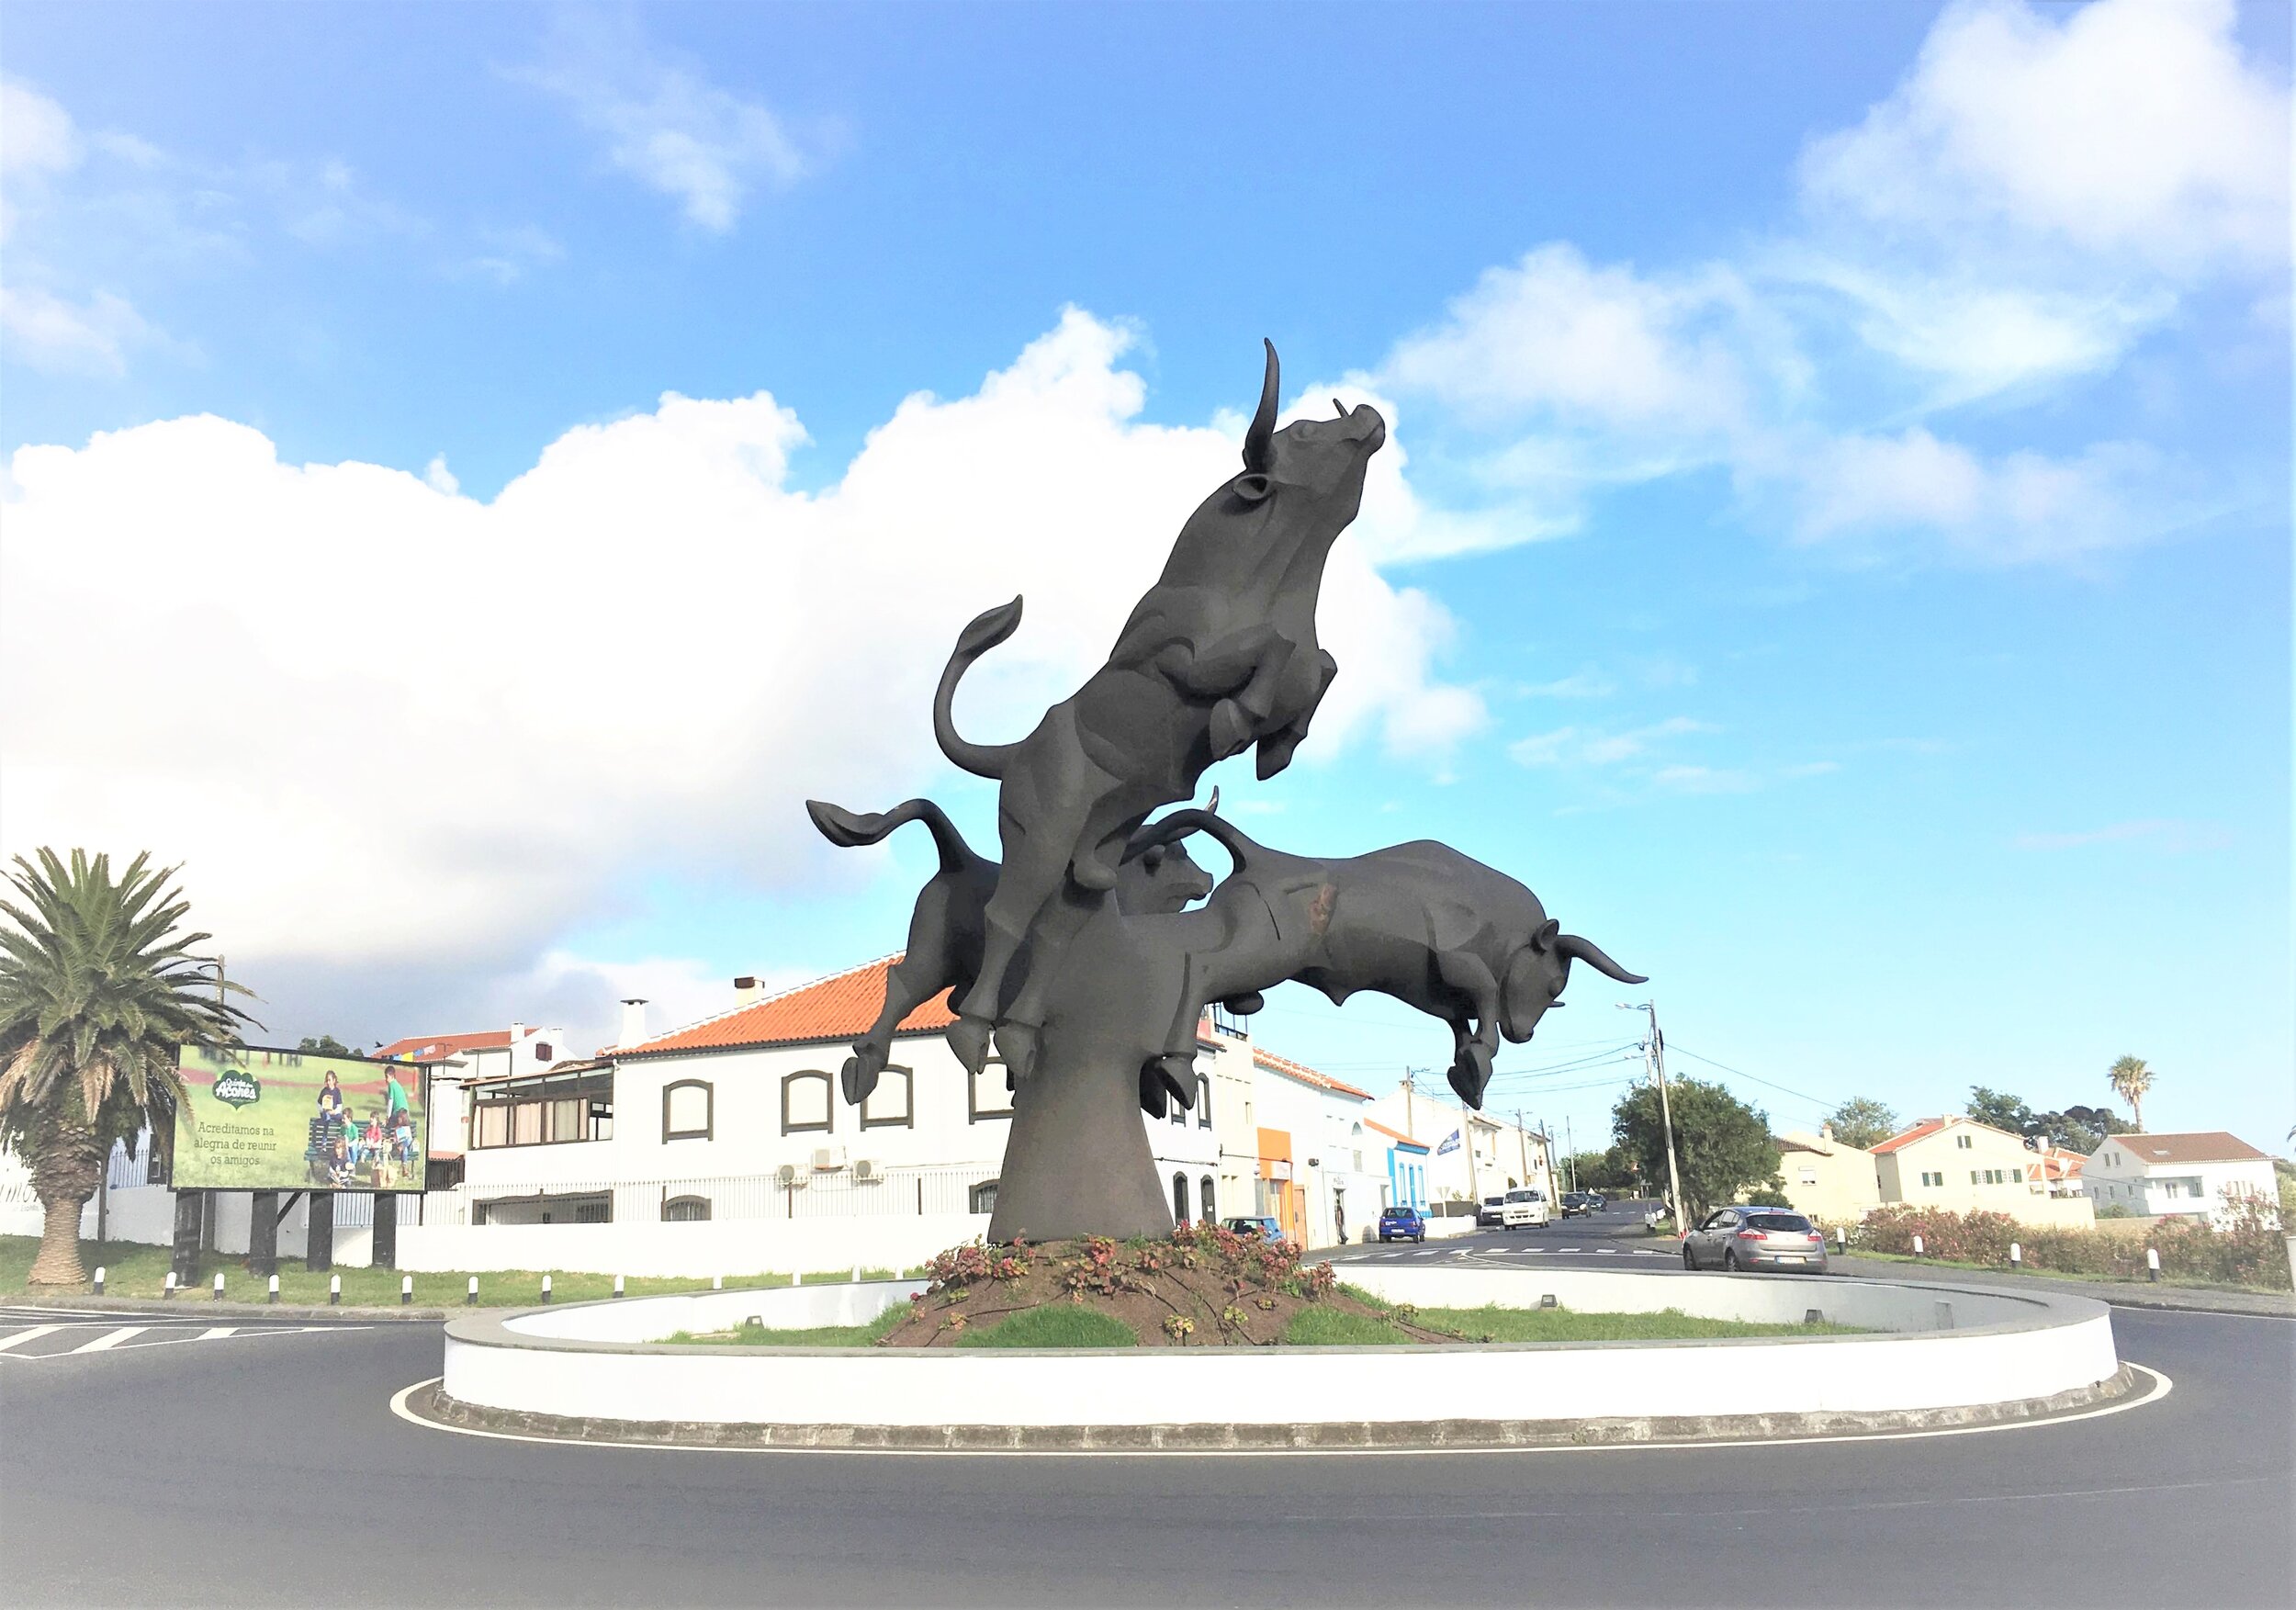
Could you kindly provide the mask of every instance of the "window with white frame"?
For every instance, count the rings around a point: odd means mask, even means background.
[[[912,1069],[894,1064],[882,1071],[877,1084],[861,1104],[861,1126],[863,1130],[884,1127],[914,1127],[913,1094],[914,1085]]]
[[[663,1140],[667,1142],[690,1139],[708,1140],[714,1138],[714,1088],[709,1082],[689,1078],[666,1085],[663,1091]]]
[[[708,1222],[712,1216],[712,1203],[706,1197],[688,1194],[670,1198],[664,1201],[660,1216],[664,1222]]]
[[[1965,1133],[1956,1135],[1955,1143],[1957,1148],[1965,1150],[1974,1148],[1974,1137]]]
[[[974,1214],[994,1214],[998,1185],[996,1179],[976,1183],[970,1189],[968,1195],[968,1210]]]
[[[969,1076],[968,1085],[968,1121],[974,1123],[994,1120],[1009,1119],[1012,1115],[1011,1086],[1007,1069],[1001,1059],[992,1056],[986,1060],[979,1072]]]
[[[1199,1127],[1208,1129],[1213,1127],[1211,1085],[1210,1079],[1199,1073],[1196,1078],[1197,1095],[1195,1109]],[[1208,1210],[1205,1217],[1210,1217]]]
[[[834,1106],[830,1075],[819,1070],[803,1070],[785,1075],[782,1083],[781,1132],[784,1135],[802,1132],[830,1132],[833,1129]]]
[[[613,1070],[595,1068],[469,1086],[471,1118],[469,1143],[473,1149],[523,1145],[553,1144],[613,1138]]]

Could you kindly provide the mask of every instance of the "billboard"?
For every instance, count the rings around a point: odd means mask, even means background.
[[[187,1100],[175,1120],[173,1184],[180,1189],[421,1191],[424,1184],[429,1131],[423,1068],[414,1064],[258,1048],[218,1049],[186,1045],[177,1061]]]

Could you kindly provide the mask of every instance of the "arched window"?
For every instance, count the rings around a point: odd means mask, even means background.
[[[968,1121],[975,1123],[994,1120],[1008,1119],[1012,1116],[1011,1082],[1007,1069],[1001,1059],[992,1056],[985,1061],[980,1072],[970,1076],[968,1083]]]
[[[663,1138],[665,1142],[695,1138],[708,1140],[714,1137],[714,1089],[708,1082],[684,1079],[666,1086],[663,1091]]]
[[[1188,1201],[1188,1184],[1186,1175],[1176,1172],[1172,1177],[1173,1198],[1173,1210],[1176,1222],[1184,1222],[1189,1221]]]
[[[1213,1176],[1206,1175],[1199,1181],[1200,1215],[1202,1221],[1209,1223],[1217,1222],[1215,1204],[1215,1181]]]
[[[1211,1101],[1211,1083],[1206,1075],[1199,1074],[1196,1080],[1197,1095],[1195,1108],[1199,1127],[1208,1129],[1213,1126]]]
[[[1352,1125],[1350,1135],[1353,1170],[1357,1173],[1364,1172],[1363,1149],[1364,1126],[1358,1121]]]
[[[974,1185],[969,1191],[969,1211],[977,1214],[993,1214],[995,1210],[998,1184],[997,1180],[989,1180]]]
[[[665,1200],[661,1211],[661,1220],[666,1222],[694,1222],[710,1221],[712,1214],[712,1205],[709,1199],[694,1195],[683,1195]]]
[[[805,1070],[784,1075],[782,1085],[782,1134],[811,1132],[828,1132],[833,1130],[834,1106],[830,1075],[818,1070]]]
[[[861,1123],[863,1130],[880,1127],[914,1127],[912,1070],[904,1066],[890,1064],[882,1071],[877,1086],[862,1102]]]

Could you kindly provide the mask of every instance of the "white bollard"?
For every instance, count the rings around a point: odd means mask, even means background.
[[[724,1287],[723,1275],[713,1276],[712,1290],[722,1290]]]
[[[617,1273],[613,1279],[613,1297],[619,1300],[625,1296],[625,1277]]]
[[[2161,1265],[2156,1248],[2148,1246],[2146,1252],[2148,1280],[2156,1283],[2160,1278]]]
[[[553,1301],[553,1288],[552,1276],[546,1273],[542,1276],[541,1286],[541,1302],[546,1305]]]
[[[413,1285],[411,1275],[402,1275],[400,1292],[400,1306],[411,1306],[412,1298]]]
[[[2021,1271],[2021,1244],[2012,1242],[2009,1251],[2009,1262],[2013,1271]]]
[[[341,1301],[341,1278],[339,1274],[332,1274],[330,1278],[328,1301],[330,1306],[339,1306]]]
[[[223,1298],[225,1290],[225,1276],[219,1269],[214,1277],[213,1283],[212,1299],[219,1300]]]
[[[793,1270],[791,1283],[793,1287],[802,1286],[804,1275],[802,1270]]]
[[[1916,1233],[1912,1238],[1913,1255],[1917,1257],[1923,1255],[1924,1250],[1924,1242],[1921,1233]]]
[[[266,1290],[266,1301],[270,1304],[276,1304],[279,1299],[279,1278],[276,1273],[268,1277]]]
[[[862,1266],[857,1263],[852,1267],[851,1282],[857,1284],[861,1282],[863,1271]]]
[[[477,1306],[478,1291],[478,1277],[474,1274],[468,1278],[467,1295],[467,1306]]]
[[[107,1272],[105,1266],[98,1266],[94,1272],[93,1282],[93,1294],[101,1297],[104,1293]]]
[[[1837,1226],[1835,1232],[1837,1254],[1846,1254],[1846,1227]]]
[[[172,1268],[166,1274],[163,1295],[164,1299],[174,1299],[177,1289],[177,1276]]]

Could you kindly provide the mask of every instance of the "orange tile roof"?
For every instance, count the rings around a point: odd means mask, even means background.
[[[2127,1151],[2139,1164],[2160,1163],[2181,1164],[2231,1161],[2269,1161],[2268,1154],[2224,1132],[2199,1132],[2165,1134],[2117,1134],[2108,1138]]]
[[[1872,1147],[1873,1154],[1879,1155],[1893,1153],[1916,1141],[1941,1132],[1947,1127],[1950,1120],[1944,1117],[1921,1120],[1901,1132]]]
[[[1261,1067],[1290,1076],[1315,1086],[1367,1100],[1373,1099],[1369,1093],[1338,1080],[1311,1068],[1255,1047],[1254,1051],[1254,1062]]]
[[[1418,1142],[1401,1132],[1396,1131],[1375,1120],[1367,1118],[1363,1120],[1368,1128],[1392,1140],[1426,1150],[1426,1143]]]
[[[884,1003],[887,971],[902,958],[899,951],[633,1045],[606,1048],[615,1056],[748,1047],[857,1039],[873,1022]],[[924,1033],[943,1030],[955,1020],[945,990],[906,1015],[896,1028],[896,1033]]]
[[[406,1037],[367,1053],[377,1060],[425,1059],[452,1056],[466,1052],[510,1048],[510,1030],[504,1030],[474,1033]]]

